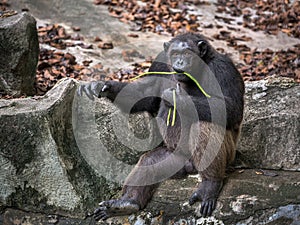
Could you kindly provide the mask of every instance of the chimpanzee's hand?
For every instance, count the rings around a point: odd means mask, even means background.
[[[169,88],[164,91],[163,90],[162,97],[166,106],[171,107],[175,105],[174,101],[176,101],[177,106],[178,104],[178,103],[182,105],[186,99],[185,97],[188,95],[184,95],[181,88],[179,83],[178,83],[176,88]]]
[[[162,94],[162,98],[164,102],[164,104],[168,107],[172,107],[174,104],[174,98],[173,94],[174,96],[173,92],[177,89],[173,88],[169,88],[165,90],[164,90]]]
[[[89,99],[94,100],[94,96],[98,97],[98,98],[106,96],[107,92],[110,88],[110,84],[106,82],[100,81],[92,81],[92,82],[84,84],[81,84],[78,89],[77,94],[80,96],[82,96],[83,92],[86,94]]]

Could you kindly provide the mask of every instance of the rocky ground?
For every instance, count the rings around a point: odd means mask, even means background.
[[[292,95],[299,86],[293,86],[290,81],[300,82],[299,59],[300,51],[299,28],[299,1],[245,1],[224,1],[220,0],[208,1],[174,1],[170,0],[142,1],[135,1],[95,0],[84,0],[80,1],[68,0],[0,0],[0,10],[13,10],[0,13],[0,19],[17,12],[28,11],[37,19],[40,48],[40,53],[35,85],[37,95],[46,95],[58,81],[69,83],[75,93],[75,84],[62,78],[69,77],[79,80],[110,79],[125,81],[147,69],[153,59],[162,49],[163,43],[179,32],[186,31],[198,31],[206,35],[217,50],[231,56],[246,81],[256,81],[272,76],[276,81],[276,77],[286,77],[287,83],[278,89],[270,85],[253,83],[252,93],[248,94],[249,107],[260,107],[255,119],[262,120],[257,124],[249,115],[244,127],[248,134],[255,133],[257,139],[252,140],[253,148],[247,147],[252,136],[244,137],[243,148],[248,149],[261,156],[262,163],[254,158],[252,162],[268,168],[297,170],[298,156],[297,148],[298,116],[293,105],[297,105],[297,95]],[[224,222],[211,219],[198,219],[198,224],[236,224],[265,224],[273,225],[296,224],[300,220],[299,195],[299,173],[293,172],[252,169],[248,170],[238,169],[230,176],[220,198],[216,215]],[[77,178],[87,171],[80,170],[77,156],[73,158],[68,157],[73,149],[61,139],[65,129],[69,132],[70,128],[59,127],[57,121],[67,121],[59,110],[55,109],[55,115],[51,115],[51,128],[38,128],[34,136],[46,138],[40,135],[51,131],[60,145],[69,147],[67,152],[50,154],[62,154],[63,161],[56,160],[57,168],[48,168],[43,175],[54,172],[67,170],[75,180],[69,181],[62,171],[60,179],[69,185],[61,189],[63,193],[57,193],[53,187],[56,177],[52,177],[44,188],[35,187],[47,192],[43,199],[35,192],[34,185],[47,179],[18,172],[12,176],[9,169],[4,180],[13,188],[25,179],[33,182],[29,185],[25,182],[15,190],[15,196],[11,196],[8,203],[14,206],[20,204],[21,211],[15,207],[0,207],[0,224],[35,224],[95,224],[91,217],[65,213],[58,211],[54,213],[43,204],[46,198],[53,198],[57,201],[69,200],[67,206],[84,196],[91,199],[104,198],[95,189],[102,185],[102,180],[92,185],[84,186],[82,179]],[[186,197],[191,194],[199,177],[193,177],[179,182],[168,181],[163,184],[146,210],[139,215],[111,220],[111,224],[151,224],[166,224],[166,219],[172,224],[196,224],[196,218],[188,216],[196,209],[187,207],[185,203]],[[9,127],[19,127],[18,120],[8,120],[13,112],[20,111],[22,104],[26,104],[29,112],[39,109],[38,97],[24,99],[24,103],[2,102],[0,108],[10,110],[9,114],[2,117]],[[11,161],[17,164],[24,161],[24,171],[34,170],[34,175],[46,169],[37,167],[24,150],[18,157],[12,157]],[[40,100],[51,101],[53,96],[57,97],[55,104],[51,102],[51,108],[66,104],[55,91]],[[37,114],[33,113],[22,119],[35,127],[34,117],[38,122],[43,120],[44,114],[35,118]],[[288,142],[281,135],[273,136],[278,133],[287,131],[291,133],[294,141]],[[261,124],[268,126],[262,138],[260,128]],[[49,160],[47,153],[39,166],[51,166],[42,162]],[[54,149],[55,142],[51,143],[53,147],[44,149],[45,153]],[[265,148],[262,143],[267,137],[269,141]],[[12,97],[0,94],[0,98],[8,99]],[[91,190],[87,197],[82,190]],[[18,133],[26,133],[24,126]],[[30,107],[25,102],[32,102],[34,107]],[[5,195],[8,189],[4,183]],[[38,207],[38,213],[31,208]],[[281,144],[274,147],[273,142]],[[28,137],[33,137],[28,130]],[[4,144],[11,144],[5,139]],[[254,115],[250,108],[249,114]],[[278,110],[284,114],[278,115]],[[269,160],[263,160],[266,155]],[[64,188],[71,193],[65,193]],[[52,212],[43,211],[45,208]]]
[[[280,76],[289,77],[300,83],[299,57],[300,53],[299,37],[300,33],[300,1],[259,1],[255,2],[243,1],[163,1],[159,0],[145,1],[122,1],[96,0],[88,4],[105,5],[101,12],[94,6],[95,13],[102,13],[106,9],[112,19],[117,19],[126,25],[128,29],[124,38],[129,38],[132,43],[144,41],[144,37],[139,37],[145,34],[155,33],[168,39],[181,32],[196,31],[205,33],[212,41],[217,43],[216,48],[221,52],[231,55],[244,79],[250,81],[263,79],[269,76]],[[146,55],[141,53],[139,49],[134,48],[130,49],[120,46],[119,40],[111,40],[114,38],[107,38],[99,33],[93,36],[90,31],[87,36],[82,30],[85,23],[79,24],[71,20],[71,27],[63,27],[64,19],[63,13],[68,14],[62,7],[62,12],[57,11],[58,18],[46,22],[41,20],[38,28],[40,45],[41,43],[40,55],[35,85],[37,95],[42,95],[54,86],[57,81],[64,77],[70,77],[80,80],[103,79],[113,79],[128,82],[128,78],[147,70],[156,54]],[[108,52],[118,45],[122,50],[118,49],[120,67],[112,66],[104,61],[97,60],[92,54],[97,55],[99,51]],[[29,3],[16,4],[12,1],[2,0],[0,4],[2,10],[34,11],[40,19],[42,13],[33,10],[39,10],[39,6],[34,6]],[[78,61],[80,50],[89,52],[90,56]],[[259,44],[262,34],[269,42],[267,47]],[[10,98],[10,96],[0,94],[0,98]],[[83,20],[87,17],[86,12],[82,12]],[[270,45],[275,39],[276,43]],[[73,53],[76,46],[77,52]],[[66,1],[66,7],[70,7]],[[69,15],[73,15],[71,9]],[[251,31],[257,34],[251,35]],[[102,18],[98,16],[98,21]],[[128,30],[133,32],[128,34]]]

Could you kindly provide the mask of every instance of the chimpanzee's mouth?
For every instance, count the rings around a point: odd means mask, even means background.
[[[181,81],[187,81],[191,79],[185,75],[184,71],[180,72],[176,71],[178,73],[175,74],[176,80]]]
[[[173,70],[178,73],[182,73],[183,75],[184,71],[183,70],[179,68],[173,67]]]

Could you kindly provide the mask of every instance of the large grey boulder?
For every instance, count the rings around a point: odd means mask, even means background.
[[[72,130],[72,106],[74,93],[76,89],[76,81],[71,79],[64,79],[43,97],[7,100],[0,100],[0,209],[7,207],[16,207],[28,211],[36,211],[48,213],[58,213],[62,215],[69,215],[79,217],[83,217],[87,211],[94,208],[96,204],[95,199],[99,201],[110,196],[114,193],[114,187],[112,183],[108,188],[104,178],[98,177],[82,157],[76,143]]]
[[[91,100],[84,94],[81,98],[75,94],[73,108],[73,127],[77,145],[82,155],[89,165],[95,170],[97,174],[103,176],[109,180],[122,184],[127,176],[133,168],[141,155],[147,151],[152,149],[159,145],[162,140],[157,129],[156,123],[147,112],[130,115],[122,112],[109,100],[105,98]]]
[[[63,79],[44,96],[40,97],[6,100],[0,99],[0,208],[15,207],[30,211],[39,211],[49,213],[60,212],[60,215],[82,217],[96,207],[97,203],[118,193],[121,184],[124,180],[141,154],[148,148],[143,144],[150,143],[157,139],[154,125],[151,125],[151,117],[145,113],[138,114],[129,118],[128,123],[125,116],[111,102],[106,99],[89,100],[86,96],[78,97],[75,93],[78,82],[72,79]],[[129,126],[123,126],[124,121]],[[147,138],[146,143],[141,139]],[[112,123],[115,121],[122,120],[117,123]],[[136,146],[135,150],[131,146]]]
[[[75,94],[77,82],[71,79],[64,79],[43,97],[8,100],[0,100],[0,222],[11,224],[12,218],[34,224],[42,223],[65,224],[93,224],[91,217],[83,219],[85,213],[93,210],[99,201],[120,196],[119,188],[141,154],[156,145],[161,140],[150,116],[146,112],[128,117],[105,98],[92,101],[85,96],[79,97]],[[227,224],[279,224],[288,222],[293,225],[299,223],[300,207],[300,172],[241,170],[229,175],[221,194],[213,217],[205,219],[193,216],[199,211],[198,203],[193,207],[188,206],[187,200],[199,183],[199,177],[191,177],[181,180],[168,180],[162,184],[145,210],[136,215],[114,218],[107,221],[112,224],[159,224]],[[299,132],[297,108],[293,108],[298,102],[299,86],[293,83],[280,81],[280,85],[270,81],[261,81],[256,83],[247,83],[245,120],[239,148],[243,162],[252,167],[297,170],[299,163],[298,136],[291,132]],[[272,139],[271,137],[285,137],[293,134],[286,144],[281,138]],[[269,122],[268,126],[261,125],[275,118],[276,122]],[[257,132],[260,136],[267,135],[265,139],[257,139]],[[255,151],[254,145],[261,146],[260,151]],[[278,162],[284,162],[282,167],[276,167]],[[54,215],[50,216],[34,212],[43,212]],[[250,128],[260,127],[254,133]],[[278,99],[286,101],[278,105]],[[292,162],[285,157],[297,159]],[[277,151],[281,151],[281,155],[274,155]],[[276,120],[282,121],[278,127]],[[24,211],[19,212],[16,207]],[[258,140],[263,144],[258,145]],[[285,149],[280,145],[285,144]]]
[[[295,83],[291,79],[283,78],[270,78],[265,80],[246,83],[246,98],[244,120],[241,136],[238,149],[241,154],[242,161],[248,166],[254,168],[280,169],[289,170],[295,170],[300,171],[300,115],[299,111],[300,103],[300,85]]]
[[[191,208],[188,204],[188,199],[195,189],[199,180],[196,176],[181,180],[169,180],[163,183],[148,206],[145,211],[160,217],[160,224],[172,224],[171,221],[175,224],[194,224],[203,225],[208,224],[223,225],[232,225],[283,224],[284,220],[290,221],[288,224],[300,224],[300,172],[295,172],[277,171],[275,177],[258,174],[255,170],[244,170],[242,171],[236,171],[230,174],[219,197],[217,207],[212,217],[208,218],[195,217],[198,213],[200,208],[198,203]],[[146,215],[142,218],[146,221]]]
[[[39,46],[35,19],[29,14],[25,12],[7,17],[5,17],[0,19],[0,93],[12,95],[16,97],[23,95],[32,95],[35,93],[34,84],[38,59]]]
[[[184,224],[199,225],[279,225],[287,224],[296,225],[300,224],[300,179],[299,172],[278,171],[276,177],[259,175],[253,170],[245,170],[232,173],[226,182],[218,201],[217,208],[212,217],[204,218],[197,216],[199,209],[199,203],[192,207],[190,207],[187,202],[188,198],[196,188],[199,181],[198,177],[189,177],[185,179],[177,180],[168,180],[163,182],[146,208],[142,211],[134,215],[112,218],[105,222],[97,223],[104,225],[114,225],[118,224],[135,225],[180,225]],[[2,216],[0,214],[0,222],[6,225],[13,225],[15,221],[25,221],[25,224],[50,224],[63,225],[67,224],[82,225],[96,224],[91,217],[85,219],[71,218],[55,215],[48,215],[32,212],[26,212],[15,209],[7,208]]]

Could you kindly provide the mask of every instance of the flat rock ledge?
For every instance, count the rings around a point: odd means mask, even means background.
[[[196,216],[200,207],[190,207],[187,203],[187,197],[192,194],[198,181],[198,177],[190,177],[180,180],[169,180],[163,183],[146,209],[136,215],[113,218],[105,222],[95,222],[92,217],[84,218],[72,218],[56,214],[48,215],[41,213],[35,213],[8,207],[0,217],[0,222],[5,225],[16,224],[56,224],[61,225],[70,224],[74,225],[107,224],[161,225],[172,224],[181,225],[185,224],[200,225],[250,225],[254,224],[281,225],[298,225],[300,214],[300,179],[299,172],[276,171],[277,176],[275,177],[260,175],[254,170],[245,170],[241,171],[237,171],[229,175],[218,202],[217,209],[212,217],[204,218]],[[18,221],[23,221],[23,223],[15,223]]]
[[[10,225],[17,224],[79,224],[133,224],[137,225],[150,224],[214,224],[245,225],[256,224],[281,225],[290,224],[295,225],[300,223],[300,185],[299,144],[300,130],[298,114],[300,86],[289,81],[280,81],[274,80],[247,83],[245,119],[239,149],[239,166],[234,172],[229,173],[222,191],[213,217],[204,218],[198,217],[199,206],[190,207],[186,202],[197,186],[200,177],[191,176],[181,180],[166,180],[160,187],[147,207],[136,215],[113,218],[105,222],[96,223],[87,213],[91,213],[100,201],[118,196],[120,192],[120,183],[143,152],[137,150],[143,146],[147,149],[161,139],[156,134],[150,115],[143,113],[127,118],[123,115],[107,99],[98,99],[94,102],[75,95],[78,83],[72,79],[64,79],[43,97],[7,100],[0,100],[0,224]],[[148,146],[138,140],[143,138],[147,139]],[[134,141],[136,149],[125,147],[131,146]],[[129,126],[123,126],[124,120]],[[132,133],[139,138],[134,139]],[[121,142],[119,136],[123,134]]]

